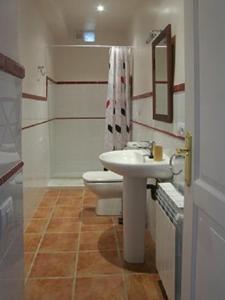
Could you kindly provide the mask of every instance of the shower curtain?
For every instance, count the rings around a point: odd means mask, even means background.
[[[109,75],[108,78],[108,87],[107,98],[105,106],[106,112],[105,139],[105,151],[116,150],[123,149],[126,144],[130,139],[130,126],[131,104],[131,60],[131,50],[127,47],[112,47],[110,50]]]

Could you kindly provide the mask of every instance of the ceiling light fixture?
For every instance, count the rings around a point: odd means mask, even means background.
[[[83,40],[86,42],[90,42],[88,43],[95,42],[95,32],[87,32],[89,31],[83,33]]]
[[[97,6],[97,11],[99,12],[103,12],[104,10],[104,6],[100,4]]]

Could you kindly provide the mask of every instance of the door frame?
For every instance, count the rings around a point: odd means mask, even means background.
[[[195,30],[198,7],[195,0],[184,0],[184,28],[185,60],[185,118],[186,130],[192,132],[192,181],[194,181],[197,177],[195,166],[197,166],[199,155],[199,150],[196,141],[199,136],[199,132],[196,128],[196,120],[199,116],[199,92],[198,88],[199,82],[199,76],[198,63],[195,63],[198,57],[198,36]],[[197,211],[194,207],[193,190],[193,184],[189,187],[185,186],[185,197],[184,216],[183,239],[182,266],[182,300],[188,300],[193,299],[195,291],[195,276],[194,269],[196,258],[191,254],[195,253],[196,245],[196,239],[195,232],[197,217]]]

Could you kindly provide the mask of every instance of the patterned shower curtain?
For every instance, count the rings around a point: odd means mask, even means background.
[[[123,149],[126,144],[130,139],[130,125],[131,103],[131,50],[127,47],[112,47],[110,50],[109,75],[108,78],[108,90],[106,104],[106,115],[105,138],[105,151],[118,150]]]

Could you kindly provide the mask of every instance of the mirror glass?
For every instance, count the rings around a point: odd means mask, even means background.
[[[165,39],[163,39],[163,43],[159,43],[162,45],[157,45],[155,49],[155,76],[156,81],[167,81],[167,47],[165,41]]]
[[[173,110],[172,87],[172,56],[171,33],[171,25],[168,25],[155,39],[152,44],[152,49],[153,81],[153,119],[171,123],[173,120]]]
[[[156,104],[156,110],[157,114],[163,115],[167,115],[168,113],[168,106],[167,102],[168,88],[166,84],[156,84],[156,88],[155,92],[157,101]]]

